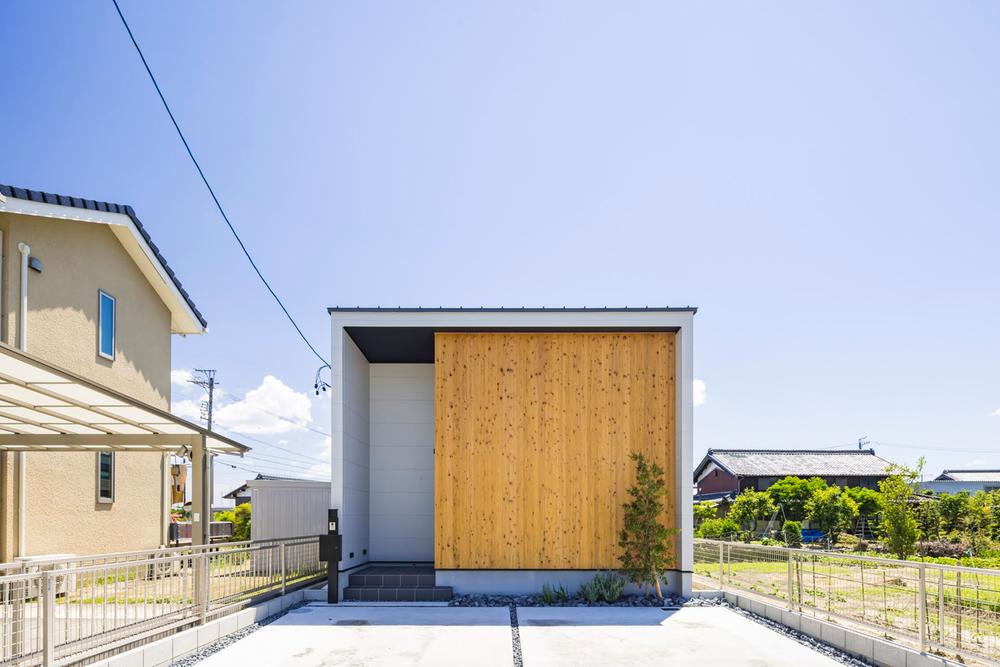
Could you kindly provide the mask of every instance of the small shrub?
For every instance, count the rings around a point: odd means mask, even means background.
[[[788,521],[784,523],[782,530],[783,537],[786,545],[791,548],[799,548],[802,544],[802,529],[801,524],[797,521]]]
[[[853,550],[860,553],[867,552],[870,548],[870,544],[865,539],[860,539],[854,547]]]
[[[703,521],[696,531],[696,536],[700,538],[711,539],[733,539],[740,531],[740,527],[734,520],[727,518],[711,519]]]
[[[556,592],[549,584],[545,583],[542,588],[542,593],[541,597],[546,605],[551,605],[555,603],[556,599]]]
[[[592,583],[596,586],[599,591],[601,597],[607,602],[612,604],[620,598],[626,584],[626,579],[617,573],[608,571],[609,572],[600,572],[594,576]]]
[[[593,579],[581,585],[579,592],[580,597],[584,599],[587,602],[591,604],[598,602],[601,597],[601,591]]]
[[[557,597],[560,602],[564,603],[569,602],[570,596],[566,588],[561,584],[555,592]]]

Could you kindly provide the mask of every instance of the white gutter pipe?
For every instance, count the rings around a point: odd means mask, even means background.
[[[28,269],[30,253],[30,246],[20,241],[17,247],[21,256],[20,273],[20,298],[18,320],[18,348],[22,351],[27,351],[27,321],[28,299]],[[26,506],[27,500],[26,469],[27,463],[26,452],[19,451],[18,458],[18,557],[27,557],[26,540]]]

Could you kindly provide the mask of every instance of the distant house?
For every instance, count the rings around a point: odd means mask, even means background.
[[[710,449],[694,471],[694,479],[697,489],[695,500],[714,500],[738,494],[746,489],[765,490],[781,478],[789,476],[822,478],[829,484],[877,489],[877,483],[888,476],[887,469],[892,463],[875,455],[874,449],[839,451],[728,449]]]
[[[222,496],[226,499],[234,500],[235,506],[237,506],[251,502],[251,494],[250,487],[251,481],[248,481]],[[295,478],[274,476],[258,473],[254,481],[266,480],[267,481],[305,481]]]
[[[962,491],[973,493],[980,491],[988,492],[1000,489],[1000,469],[982,469],[978,470],[966,469],[945,470],[933,480],[921,483],[921,489],[941,493],[956,493]]]

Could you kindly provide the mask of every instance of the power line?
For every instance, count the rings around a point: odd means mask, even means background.
[[[307,338],[280,298],[264,277],[241,238],[230,221],[220,202],[197,160],[168,104],[162,91],[119,5],[117,0],[112,1],[123,24],[173,125],[200,177],[210,194],[220,214],[252,267],[263,284],[277,303],[302,340],[319,360],[325,364],[329,363],[316,349]]]
[[[314,428],[295,420],[289,418],[259,406],[247,406],[251,409],[267,414],[276,418],[294,425],[298,427],[326,437],[331,437],[330,433]],[[227,401],[224,405],[230,405],[245,400],[234,396],[227,392],[220,391],[220,394],[224,394]]]
[[[235,464],[227,462],[220,462],[221,465],[225,465],[230,467],[230,468],[242,470],[248,472],[259,475],[267,473],[262,472],[262,471],[249,468]],[[313,480],[316,481],[328,481],[326,480]]]
[[[876,444],[882,447],[909,449],[921,451],[959,452],[962,453],[977,453],[996,454],[997,448],[989,449],[964,449],[960,447],[952,446],[927,446],[893,443],[879,441],[875,441]]]

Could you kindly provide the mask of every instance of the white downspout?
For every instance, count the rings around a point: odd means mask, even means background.
[[[18,348],[22,351],[27,351],[27,321],[28,299],[28,268],[30,252],[30,246],[20,241],[17,247],[21,256],[20,271],[20,296],[18,320]],[[18,457],[18,557],[27,557],[26,540],[26,507],[27,501],[26,468],[27,463],[26,452],[20,450]]]

